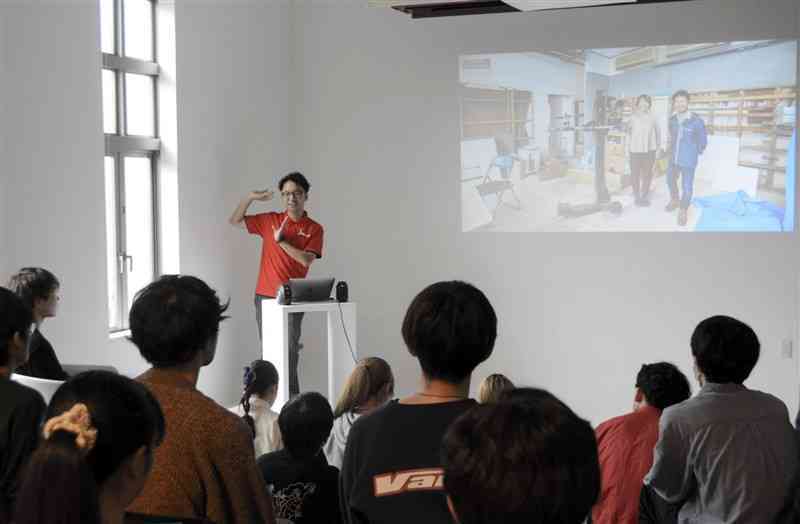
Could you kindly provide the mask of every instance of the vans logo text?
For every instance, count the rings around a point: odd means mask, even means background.
[[[435,491],[443,489],[443,468],[428,468],[376,475],[374,478],[374,493],[376,497],[400,494],[400,493],[418,491]]]

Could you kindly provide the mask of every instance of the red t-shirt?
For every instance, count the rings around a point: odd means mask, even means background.
[[[308,268],[295,260],[280,247],[274,240],[274,230],[278,229],[286,216],[285,212],[278,213],[272,212],[245,216],[245,222],[248,232],[262,237],[262,252],[256,294],[275,298],[278,288],[292,278],[305,278],[308,272]],[[320,259],[322,255],[323,239],[324,232],[322,226],[310,219],[306,213],[299,221],[295,222],[290,217],[284,228],[284,237],[287,242],[298,249],[313,253]]]
[[[601,424],[596,430],[602,485],[600,498],[592,511],[592,520],[594,524],[638,524],[639,498],[644,478],[653,464],[653,454],[658,438],[658,428],[661,410],[650,406],[646,406],[635,412],[613,418]]]

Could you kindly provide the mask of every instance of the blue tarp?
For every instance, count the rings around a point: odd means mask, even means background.
[[[728,193],[694,199],[694,204],[702,210],[702,214],[696,225],[695,231],[740,231],[744,232],[759,231],[783,231],[784,209],[768,202],[755,200],[751,198],[743,191]]]

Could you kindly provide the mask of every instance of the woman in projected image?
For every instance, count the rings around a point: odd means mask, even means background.
[[[650,206],[649,197],[652,179],[653,168],[657,152],[661,146],[661,140],[660,131],[656,117],[651,111],[652,101],[650,96],[643,94],[637,98],[636,108],[628,124],[628,131],[631,174],[631,183],[636,206]]]

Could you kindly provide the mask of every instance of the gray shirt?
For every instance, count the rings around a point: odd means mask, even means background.
[[[678,520],[680,524],[726,524],[745,523],[762,524],[771,522],[783,506],[798,463],[798,447],[785,403],[769,394],[747,389],[744,385],[707,383],[695,397],[664,410],[659,425],[659,438],[654,454],[654,463],[644,481],[669,503],[683,503]]]
[[[658,150],[661,146],[660,130],[658,124],[657,117],[651,113],[644,113],[637,111],[631,117],[628,125],[629,143],[629,153],[649,153]]]

